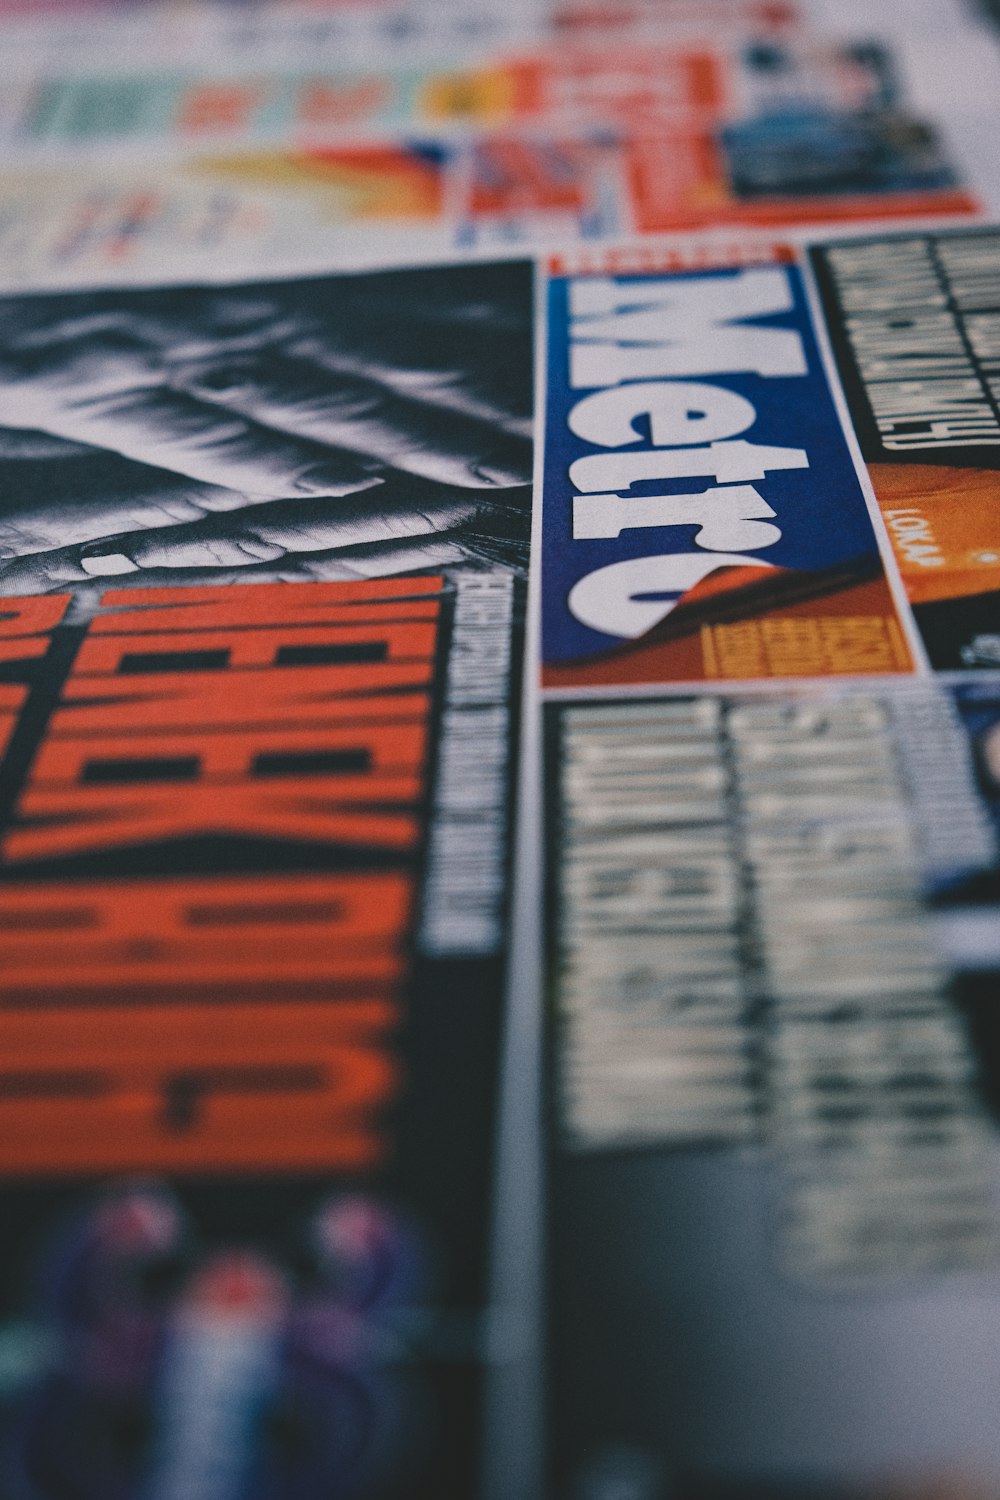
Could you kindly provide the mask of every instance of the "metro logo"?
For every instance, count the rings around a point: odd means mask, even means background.
[[[642,436],[637,421],[646,418],[654,449],[579,458],[569,469],[570,482],[588,497],[573,499],[573,538],[617,537],[625,527],[696,527],[695,546],[723,556],[706,559],[687,552],[613,563],[580,581],[569,595],[569,609],[584,624],[610,635],[638,637],[657,624],[684,593],[719,566],[768,565],[738,554],[772,546],[782,534],[768,519],[777,513],[747,480],[764,480],[771,471],[810,467],[803,449],[729,441],[755,424],[758,412],[750,401],[727,388],[667,377],[748,371],[764,377],[806,375],[807,369],[801,337],[794,329],[759,327],[737,321],[788,312],[793,307],[787,271],[776,267],[680,281],[652,280],[639,291],[622,288],[609,278],[586,278],[570,284],[572,384],[606,387],[578,401],[567,417],[570,429],[593,445],[620,449]],[[710,477],[724,483],[699,492],[628,498],[632,486],[638,482]],[[619,382],[636,376],[661,378],[622,386]]]
[[[713,274],[693,279],[651,278],[628,284],[605,276],[574,280],[570,286],[571,336],[573,343],[570,359],[571,383],[575,388],[612,385],[627,380],[748,372],[764,376],[805,376],[807,367],[800,336],[795,329],[749,326],[743,321],[791,312],[794,305],[788,274],[783,267],[744,269],[729,277]]]
[[[580,276],[551,282],[550,373],[544,508],[544,657],[550,667],[593,659],[597,653],[649,636],[695,591],[718,587],[728,572],[740,588],[776,569],[783,583],[793,573],[856,569],[859,582],[878,570],[878,550],[864,499],[820,365],[798,271],[792,266],[771,265],[682,274]]]

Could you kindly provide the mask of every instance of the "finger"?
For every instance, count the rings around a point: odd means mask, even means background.
[[[373,378],[393,391],[484,420],[529,439],[532,433],[533,307],[533,269],[524,261],[425,268],[303,279],[272,286],[239,289],[239,307],[233,305],[236,289],[225,291],[226,347],[234,350],[236,335],[251,349],[263,341],[282,344],[288,353],[309,357],[335,373]],[[199,328],[204,330],[213,320],[222,332],[223,302],[200,308]],[[274,313],[268,330],[259,319],[259,301],[270,296]]]
[[[337,279],[320,300],[313,297],[312,320],[301,318],[302,334],[283,337],[288,353],[309,357],[335,374],[366,375],[398,393],[498,425],[504,431],[532,438],[534,346],[532,342],[532,269],[526,263],[509,263],[498,266],[449,266]]]
[[[86,455],[92,453],[93,449],[84,445],[70,442],[40,431],[0,427],[0,461],[30,461],[59,459]]]
[[[197,521],[210,514],[245,508],[247,496],[221,487],[206,485],[126,460],[117,455],[88,450],[88,457],[66,461],[0,466],[0,557],[13,557],[100,539],[116,533],[155,529]]]
[[[146,378],[167,359],[197,359],[280,344],[289,352],[316,359],[333,373],[375,378],[391,390],[491,422],[527,438],[531,436],[532,404],[531,268],[522,262],[316,278],[230,288],[193,287],[63,295],[57,298],[10,298],[0,301],[0,341],[19,354],[25,378],[65,362],[75,366],[88,357],[107,370],[124,361]]]
[[[334,376],[368,380],[405,399],[484,422],[497,431],[530,439],[532,428],[531,270],[514,263],[317,278],[260,286],[71,294],[55,299],[8,299],[0,303],[0,330],[10,353],[1,371],[24,422],[64,436],[157,463],[202,482],[243,490],[261,499],[294,492],[348,493],[357,487],[346,455],[329,474],[330,455],[274,444],[262,454],[259,433],[230,424],[221,428],[218,416],[179,401],[164,404],[152,394],[170,366],[281,347],[288,355],[304,357]],[[524,477],[523,451],[513,466]]]
[[[4,384],[4,418],[12,426],[35,428],[180,474],[199,483],[222,487],[264,500],[287,495],[346,495],[380,483],[379,464],[352,454],[338,454],[319,443],[278,433],[217,406],[206,404],[183,392],[165,388],[164,366],[144,356],[126,353],[111,359],[92,352],[55,351],[46,360],[28,360],[16,349],[7,351],[0,365],[0,383]]]
[[[334,329],[310,330],[285,340],[288,353],[311,360],[334,376],[350,375],[375,379],[389,390],[451,412],[492,423],[500,430],[530,440],[533,431],[532,384],[533,355],[529,338],[490,329],[488,323],[469,329],[461,339],[453,331],[428,326],[401,328],[399,313],[395,318],[372,316],[357,327],[347,320]]]
[[[434,535],[472,521],[483,502],[465,494],[452,498],[432,491],[421,504],[405,503],[377,507],[360,500],[327,503],[288,501],[251,507],[233,516],[207,518],[195,524],[175,526],[152,532],[122,535],[83,547],[80,552],[80,565],[88,576],[119,576],[142,569],[244,567],[293,555],[341,550]]]
[[[11,597],[67,590],[91,581],[80,565],[78,550],[73,547],[29,554],[23,557],[0,560],[0,597]]]
[[[532,437],[533,401],[532,269],[525,263],[510,263],[305,278],[281,283],[221,289],[188,288],[129,295],[128,320],[103,334],[119,342],[130,335],[176,359],[193,359],[260,350],[266,344],[315,361],[333,374],[372,378],[392,391],[432,403],[446,411],[469,415],[526,438]]]
[[[157,359],[179,349],[191,358],[209,354],[223,342],[232,349],[257,347],[280,328],[290,331],[302,322],[282,317],[276,297],[284,284],[266,288],[187,287],[19,296],[0,299],[0,340],[6,348],[16,348],[24,359],[46,364],[54,357],[75,357],[96,350],[104,360],[128,354],[133,358]]]
[[[219,406],[270,429],[373,458],[396,469],[444,484],[472,488],[521,486],[531,475],[531,443],[476,417],[445,410],[427,402],[400,395],[362,376],[332,375],[310,360],[269,352],[263,357],[216,361],[174,373],[173,383],[199,400]]]
[[[399,575],[419,571],[437,571],[465,565],[470,561],[463,542],[444,538],[413,538],[397,542],[324,553],[286,556],[273,561],[252,563],[247,557],[241,565],[186,568],[179,566],[142,567],[143,583],[177,586],[222,585],[257,582],[336,581]],[[78,549],[68,547],[0,564],[0,598],[69,590],[88,593],[135,585],[137,570],[94,577],[83,570]]]

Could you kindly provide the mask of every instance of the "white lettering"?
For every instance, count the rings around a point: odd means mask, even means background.
[[[649,415],[652,442],[658,446],[676,446],[709,442],[734,436],[750,427],[756,419],[755,407],[746,398],[724,388],[699,382],[638,382],[599,390],[579,400],[568,416],[568,426],[578,437],[598,447],[617,448],[633,442],[643,436],[634,425],[636,418]]]
[[[587,493],[628,489],[632,483],[674,478],[713,477],[720,483],[738,483],[763,480],[769,471],[807,468],[809,464],[805,450],[753,444],[739,438],[735,441],[716,442],[706,447],[586,455],[575,461],[569,468],[569,478],[577,490]]]
[[[760,559],[725,553],[691,552],[623,560],[595,570],[578,582],[571,591],[567,602],[571,612],[582,624],[605,634],[632,639],[639,637],[661,622],[674,608],[682,595],[719,567],[749,567],[768,568],[772,566]]]
[[[780,528],[757,518],[772,517],[776,514],[752,486],[713,487],[701,493],[648,496],[627,498],[611,493],[574,496],[573,539],[615,538],[623,529],[659,526],[698,525],[700,529],[694,539],[697,546],[708,550],[732,552],[754,550],[771,545],[781,539]]]
[[[731,275],[618,282],[610,278],[586,278],[570,283],[570,308],[572,316],[571,382],[574,388],[608,387],[622,382],[732,372],[752,372],[764,376],[802,376],[808,371],[800,334],[790,329],[730,326],[736,321],[788,312],[794,307],[790,283],[783,267],[746,269]]]

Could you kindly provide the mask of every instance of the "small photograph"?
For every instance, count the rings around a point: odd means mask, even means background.
[[[0,592],[6,596],[116,586],[371,578],[426,569],[497,567],[523,573],[527,563],[532,452],[532,267],[521,261],[216,287],[123,290],[6,298],[0,302]]]
[[[252,1244],[205,1244],[182,1197],[163,1183],[134,1181],[96,1194],[59,1217],[59,1230],[40,1246],[33,1272],[26,1344],[34,1336],[37,1356],[4,1384],[0,1406],[7,1430],[4,1476],[20,1495],[112,1496],[210,1494],[326,1500],[331,1494],[378,1495],[424,1452],[420,1434],[421,1405],[412,1370],[399,1359],[397,1330],[426,1293],[420,1246],[406,1220],[369,1194],[335,1192],[295,1216],[284,1255]]]
[[[741,201],[778,197],[925,192],[957,187],[958,182],[935,131],[902,106],[894,61],[886,48],[874,43],[856,43],[797,53],[784,45],[768,42],[747,47],[742,60],[755,106],[752,115],[724,126],[719,135],[732,190]]]

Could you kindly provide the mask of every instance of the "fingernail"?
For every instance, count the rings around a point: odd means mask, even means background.
[[[376,487],[384,482],[381,473],[374,472],[375,465],[352,459],[343,463],[327,465],[318,465],[303,471],[297,477],[294,484],[295,492],[309,496],[330,496],[337,497],[360,492]]]
[[[515,460],[485,461],[477,465],[473,472],[484,483],[491,486],[506,488],[518,487],[529,483],[531,478],[530,454],[522,465]]]
[[[111,576],[125,574],[139,570],[137,564],[123,554],[119,553],[85,556],[81,558],[81,566],[85,572],[93,576]]]

